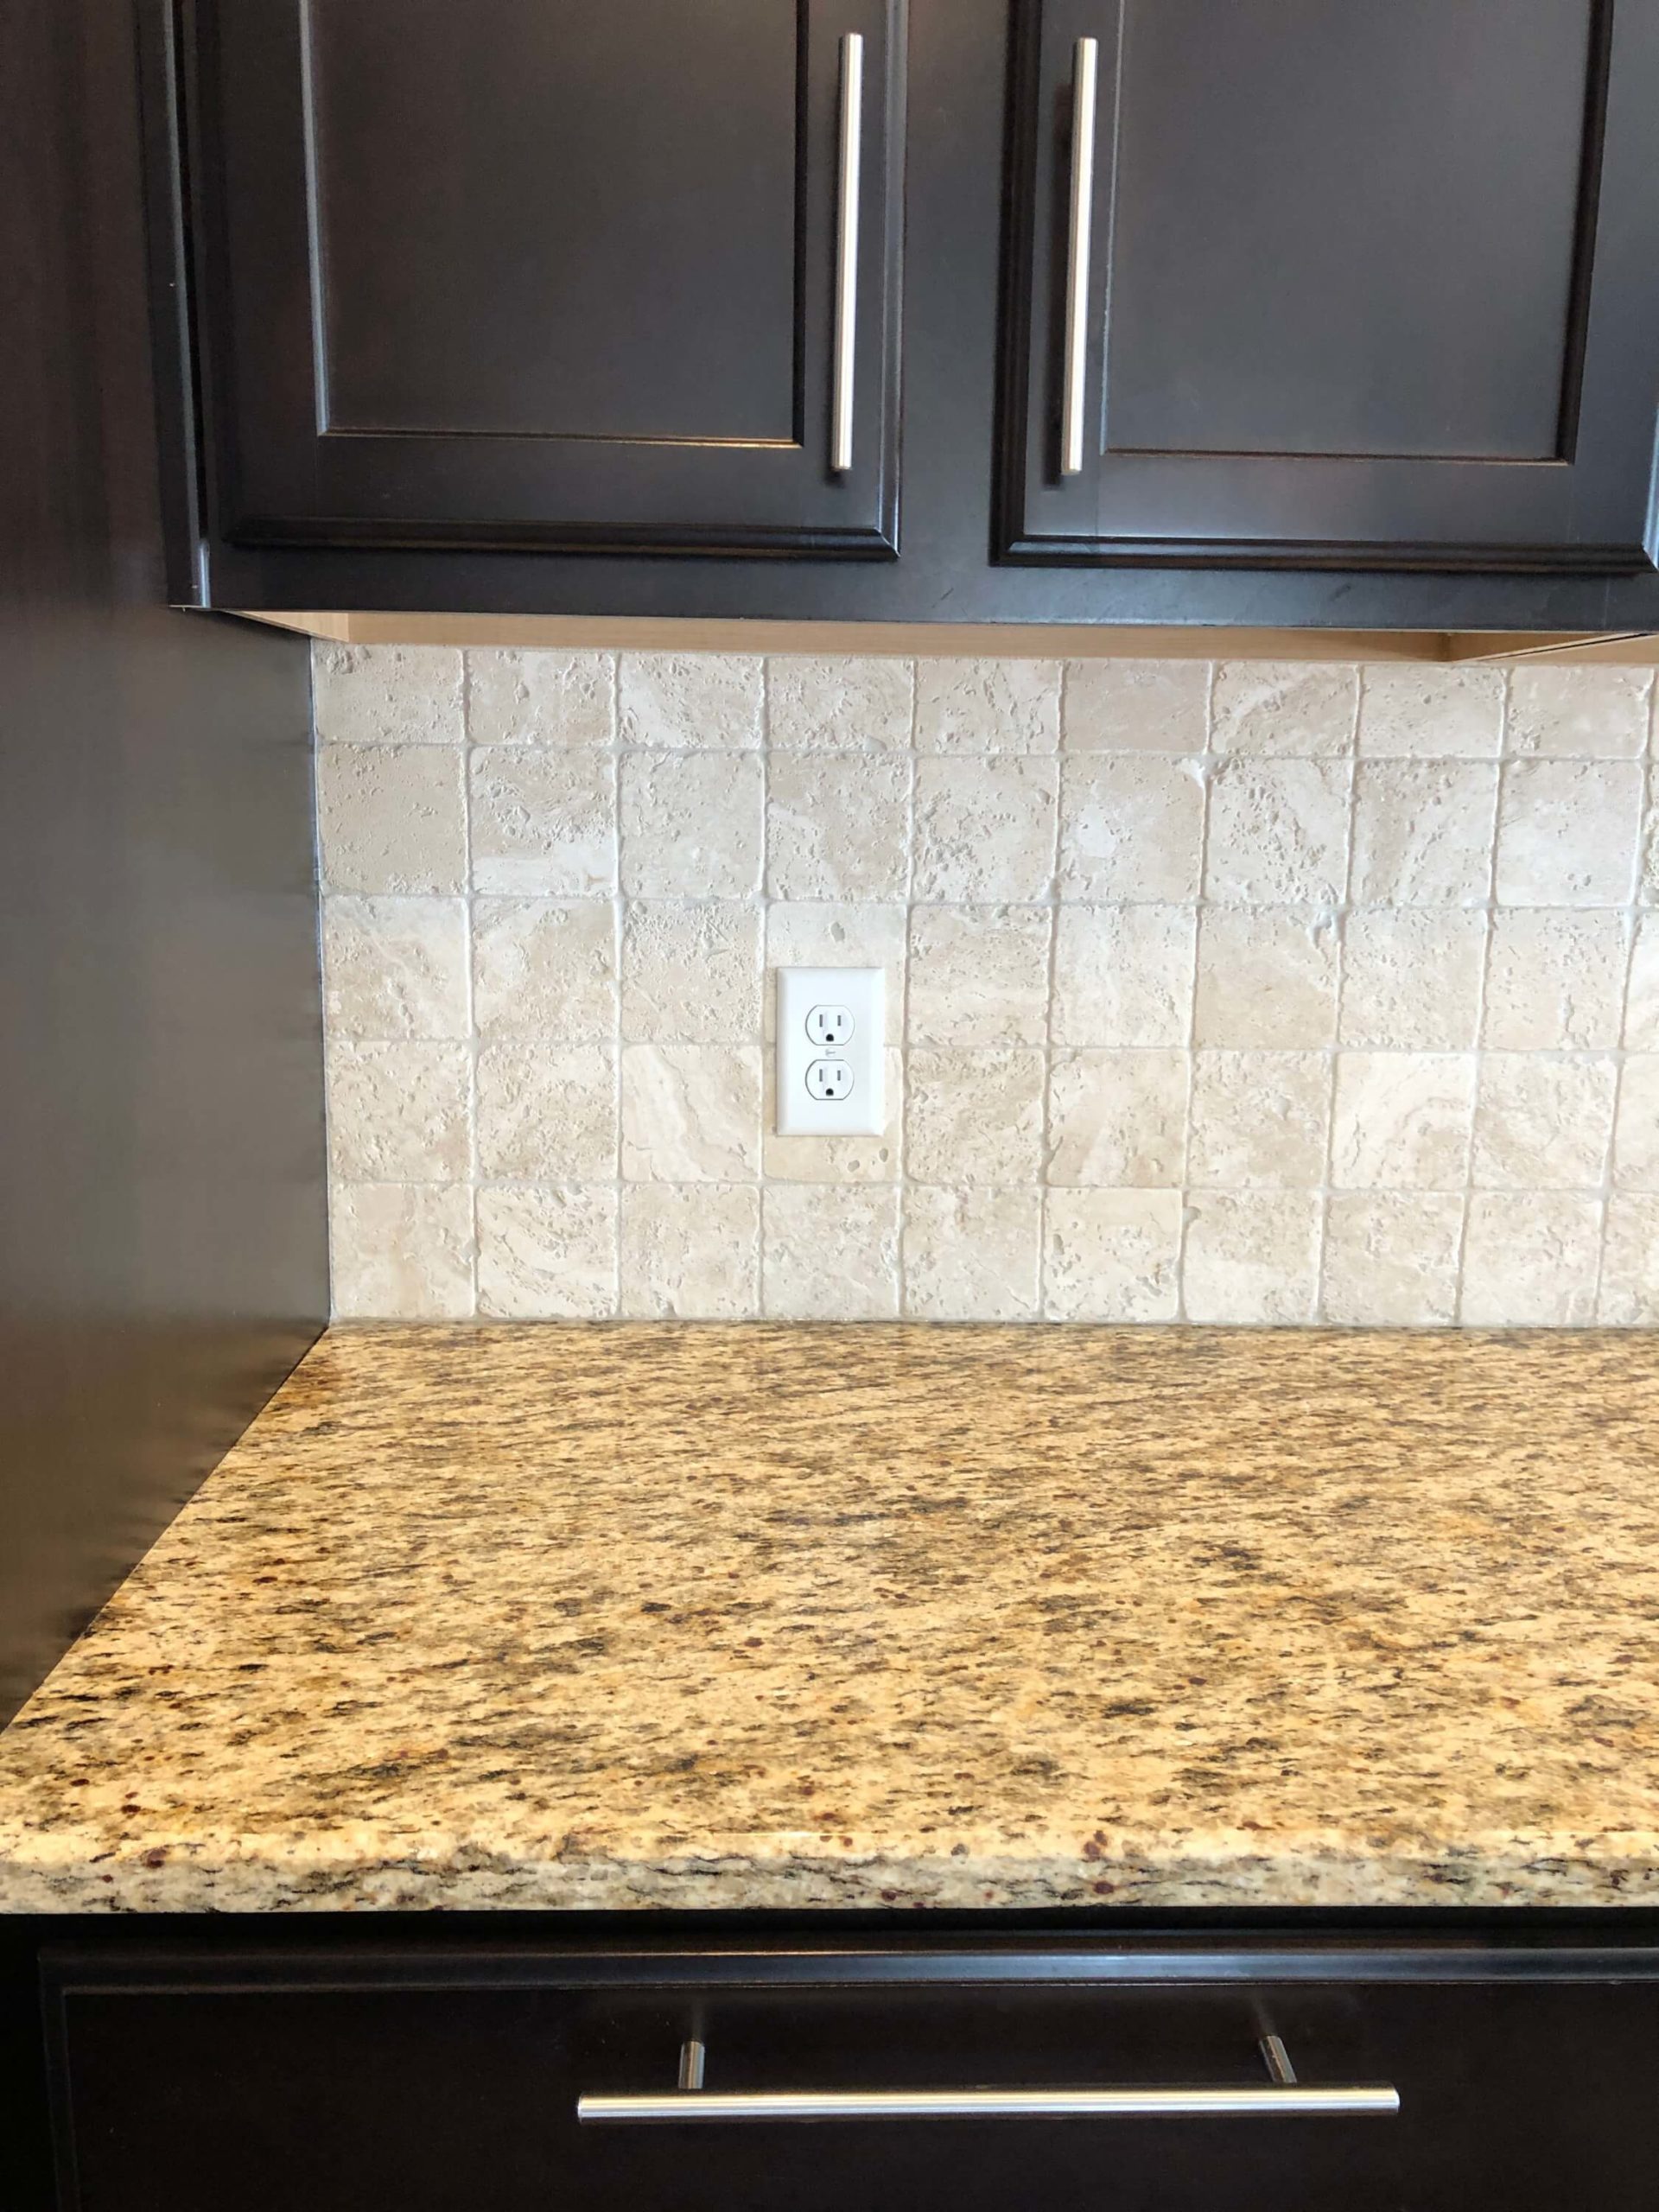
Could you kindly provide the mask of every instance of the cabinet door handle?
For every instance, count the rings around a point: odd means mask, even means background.
[[[1399,2092],[1389,2085],[1329,2088],[1120,2088],[892,2091],[674,2092],[660,2094],[583,2094],[578,2098],[577,2116],[582,2122],[804,2121],[921,2119],[1123,2116],[1179,2118],[1387,2115],[1399,2112]]]
[[[1261,2044],[1272,2086],[1258,2088],[1094,2088],[865,2091],[711,2092],[703,2088],[705,2050],[700,2040],[686,2044],[682,2053],[679,2088],[672,2093],[582,2094],[577,2101],[580,2122],[805,2121],[928,2119],[1121,2116],[1181,2118],[1390,2115],[1400,2111],[1399,2092],[1389,2084],[1313,2088],[1299,2083],[1281,2041],[1274,2035]]]
[[[1069,211],[1060,465],[1061,475],[1077,475],[1083,471],[1088,321],[1097,98],[1098,42],[1093,36],[1078,38],[1074,51],[1070,205]]]
[[[830,469],[842,474],[852,467],[853,449],[864,53],[864,35],[848,32],[840,40],[841,78]]]

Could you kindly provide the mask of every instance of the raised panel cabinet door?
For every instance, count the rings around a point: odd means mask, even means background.
[[[897,351],[904,0],[187,0],[181,38],[198,346],[211,499],[221,532],[244,544],[891,556],[896,544]]]
[[[1020,0],[1017,17],[999,510],[1003,557],[1057,562],[1633,573],[1654,566],[1652,491],[1659,365],[1659,176],[1648,144],[1659,86],[1659,0]]]

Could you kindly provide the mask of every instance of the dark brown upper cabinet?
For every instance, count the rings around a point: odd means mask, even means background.
[[[1062,563],[1643,575],[1653,569],[1652,479],[1659,370],[1659,200],[1651,186],[1653,116],[1659,108],[1659,10],[1644,0],[1028,0],[1018,15],[998,550],[1011,559]]]
[[[176,23],[186,99],[204,452],[219,535],[239,546],[891,556],[895,547],[903,0],[193,0]]]

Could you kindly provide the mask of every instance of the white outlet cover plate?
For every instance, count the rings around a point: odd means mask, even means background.
[[[777,970],[776,1124],[779,1134],[807,1135],[880,1135],[886,1127],[884,1086],[885,972],[880,968],[838,969],[793,968]],[[853,1072],[849,1095],[838,1099],[814,1098],[808,1090],[807,1071],[814,1062],[828,1058],[847,1062]],[[852,1031],[845,1044],[831,1049],[812,1040],[808,1029],[809,1016],[818,1007],[844,1007],[852,1018]]]

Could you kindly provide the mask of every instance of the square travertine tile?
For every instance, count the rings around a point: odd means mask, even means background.
[[[1060,907],[1055,916],[1052,1033],[1056,1044],[1082,1046],[1183,1046],[1188,1040],[1192,1017],[1198,924],[1195,907],[1167,905],[1115,906],[1072,903]]]
[[[1346,762],[1306,760],[1252,760],[1236,756],[1219,761],[1211,778],[1205,878],[1205,896],[1229,903],[1271,906],[1334,903],[1343,898],[1347,879],[1351,769]]]
[[[1205,794],[1201,762],[1132,754],[1077,753],[1065,760],[1061,807],[1059,882],[1065,898],[1106,901],[1191,902],[1198,896]]]
[[[468,760],[473,884],[475,891],[495,895],[565,898],[612,893],[617,884],[617,812],[615,763],[611,754],[583,749],[493,746],[472,751]]]
[[[899,1311],[899,1194],[893,1186],[769,1183],[762,1193],[762,1304],[766,1318],[782,1319],[881,1319],[896,1318]]]
[[[1474,1054],[1344,1052],[1337,1056],[1331,1182],[1338,1188],[1433,1190],[1460,1189],[1467,1178],[1474,1107],[1476,1061]]]
[[[764,776],[761,758],[756,753],[632,753],[621,761],[621,876],[623,889],[633,899],[751,897],[760,887],[764,837]]]
[[[1608,1199],[1597,1319],[1603,1325],[1647,1328],[1659,1325],[1659,1194],[1615,1192]]]
[[[482,1180],[537,1182],[550,1186],[601,1182],[616,1176],[618,1158],[617,1057],[613,1045],[550,1046],[543,1040],[512,1038],[485,1041],[477,1056],[475,1116],[478,1174]]]
[[[1637,922],[1630,950],[1623,1040],[1628,1050],[1645,1052],[1659,1051],[1659,916],[1643,912]],[[1607,1040],[1599,1036],[1585,1041],[1599,1043]]]
[[[775,899],[874,901],[904,897],[910,875],[910,762],[906,757],[878,753],[816,752],[782,755],[769,762],[766,799],[766,887]]]
[[[1219,753],[1244,753],[1267,757],[1334,758],[1353,751],[1358,705],[1358,671],[1338,663],[1223,663],[1216,671],[1212,709],[1212,747]]]
[[[1617,1063],[1609,1056],[1577,1058],[1488,1052],[1480,1060],[1475,1120],[1472,1179],[1476,1187],[1535,1191],[1600,1187],[1604,1179],[1612,1132]]]
[[[952,1185],[1036,1184],[1042,1173],[1045,1054],[1032,1049],[944,1050],[917,1046],[906,1056],[905,1171],[911,1181]]]
[[[358,646],[319,645],[313,652],[314,718],[317,738],[324,744],[460,745],[464,738],[462,656],[454,648],[397,645]]]
[[[468,1034],[467,908],[461,899],[337,895],[324,901],[322,927],[326,1023],[329,1037],[345,1039],[454,1039]]]
[[[438,747],[335,744],[320,747],[315,757],[321,875],[324,892],[418,895],[460,893],[467,887],[467,852],[462,753]]]
[[[480,1034],[533,1033],[567,1043],[611,1039],[616,1034],[618,1014],[616,925],[613,902],[608,899],[568,901],[480,899],[474,903],[474,1017]]]
[[[622,1174],[628,1180],[675,1183],[736,1182],[753,1179],[760,1172],[761,1054],[759,1046],[636,1044],[625,1046],[621,1058]]]
[[[1490,893],[1498,780],[1497,766],[1484,762],[1366,760],[1358,766],[1355,791],[1353,900],[1361,905],[1470,905],[1485,902]]]
[[[715,750],[757,748],[762,742],[763,662],[759,656],[710,653],[627,653],[621,654],[617,669],[620,738],[626,746],[652,750]]]
[[[1615,1046],[1619,1041],[1628,939],[1627,918],[1616,912],[1506,908],[1493,912],[1482,1041],[1489,1047],[1517,1052]]]
[[[1234,908],[1206,906],[1200,913],[1198,943],[1194,1037],[1198,1046],[1235,1049],[1317,1049],[1334,1042],[1338,1019],[1339,940],[1334,916],[1322,908]]]
[[[1046,1316],[1052,1320],[1126,1324],[1172,1321],[1179,1313],[1182,1198],[1179,1189],[1050,1188],[1046,1196],[1044,1276]]]
[[[906,1193],[903,1216],[904,1313],[911,1319],[1016,1322],[1038,1316],[1042,1198],[1039,1189],[982,1188],[964,1190],[912,1185]]]
[[[1060,664],[1037,660],[977,658],[924,658],[917,664],[915,683],[915,748],[919,753],[935,755],[1051,753],[1058,747],[1059,726]]]
[[[770,658],[766,664],[768,742],[772,750],[908,751],[912,744],[916,664],[902,657],[830,655]]]
[[[1478,1192],[1469,1198],[1459,1320],[1465,1326],[1577,1326],[1589,1325],[1594,1314],[1603,1209],[1599,1197],[1558,1192]]]
[[[1052,910],[1046,906],[917,907],[911,915],[908,1037],[910,1044],[964,1047],[1042,1044],[1046,1035]]]
[[[1167,662],[1143,659],[1073,660],[1065,664],[1063,715],[1064,743],[1076,751],[1142,752],[1193,756],[1206,751],[1211,671],[1205,662]]]
[[[1643,753],[1647,745],[1652,677],[1648,670],[1612,666],[1522,664],[1511,671],[1507,748],[1515,754],[1595,759],[1633,758]]]
[[[629,900],[624,909],[622,932],[621,1032],[630,1042],[757,1042],[762,1031],[762,911],[758,906],[734,900],[702,903]]]
[[[416,1041],[357,1043],[341,1039],[333,1042],[326,1060],[330,1175],[346,1184],[465,1181],[469,1171],[469,1051],[463,1043]]]
[[[1506,691],[1505,671],[1499,668],[1376,664],[1363,667],[1357,743],[1360,754],[1374,757],[1456,758],[1496,757],[1502,745]]]
[[[599,1319],[613,1316],[617,1306],[617,1192],[612,1185],[484,1188],[477,1192],[479,1313],[491,1319]]]
[[[913,896],[919,900],[971,903],[1018,902],[1046,899],[1052,884],[1058,810],[1058,767],[1052,760],[1007,756],[976,759],[922,760],[916,767]]]
[[[1338,1192],[1331,1195],[1325,1228],[1321,1318],[1334,1325],[1370,1327],[1448,1326],[1455,1317],[1465,1202],[1459,1194],[1411,1192]]]
[[[1643,769],[1639,763],[1535,759],[1513,760],[1506,767],[1500,799],[1497,851],[1496,897],[1502,906],[1596,907],[1628,905],[1634,895],[1642,807]]]
[[[1192,1322],[1276,1325],[1305,1324],[1313,1317],[1317,1300],[1320,1236],[1320,1205],[1317,1192],[1265,1192],[1227,1193],[1204,1192],[1190,1195],[1181,1285],[1186,1317]]]
[[[1185,1173],[1191,1057],[1181,1052],[1084,1050],[1055,1054],[1049,1080],[1047,1180],[1059,1185],[1154,1188],[1177,1185]]]
[[[626,1185],[620,1196],[620,1311],[625,1316],[657,1319],[732,1320],[754,1318],[760,1312],[760,1189],[755,1184],[677,1185],[658,1183]]]
[[[1613,1182],[1622,1191],[1659,1192],[1659,1052],[1632,1052],[1625,1056],[1619,1081],[1613,1162]]]
[[[1476,1043],[1488,921],[1483,911],[1448,907],[1358,909],[1349,915],[1344,931],[1339,1036],[1344,1045],[1433,1052],[1466,1050]]]
[[[328,1192],[333,1313],[340,1319],[465,1319],[474,1313],[473,1192],[461,1185],[333,1183]]]
[[[588,651],[472,649],[467,653],[467,734],[475,746],[499,743],[605,748],[614,743],[617,733],[615,656],[608,652]]]
[[[1324,1181],[1330,1122],[1332,1080],[1329,1057],[1316,1053],[1200,1052],[1194,1056],[1187,1183],[1194,1187],[1306,1189]]]

